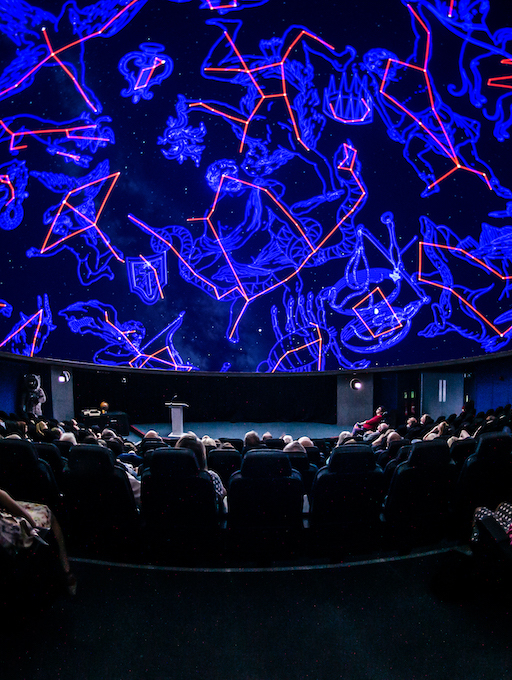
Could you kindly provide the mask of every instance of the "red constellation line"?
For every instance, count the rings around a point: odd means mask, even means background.
[[[224,30],[224,37],[231,47],[241,65],[240,67],[205,67],[205,72],[234,73],[245,73],[250,79],[258,93],[259,98],[248,118],[243,118],[224,112],[219,108],[200,102],[191,103],[189,107],[200,107],[233,121],[243,125],[243,133],[238,152],[242,153],[249,127],[262,104],[268,99],[284,99],[296,139],[309,151],[310,149],[301,138],[299,129],[288,96],[284,65],[291,51],[303,36],[307,36],[332,50],[335,48],[314,34],[302,29],[287,49],[281,60],[253,68],[249,67],[228,32]],[[276,68],[280,70],[282,91],[274,94],[266,94],[256,79],[255,74]]]
[[[0,98],[9,93],[17,88],[39,70],[45,64],[53,58],[70,78],[78,91],[88,106],[97,114],[97,109],[87,96],[75,77],[72,73],[58,57],[62,53],[70,49],[87,41],[100,36],[121,16],[140,0],[132,0],[103,26],[98,30],[87,36],[81,38],[65,45],[55,50],[52,46],[46,32],[46,28],[42,27],[43,36],[49,50],[49,54],[39,62],[14,84],[0,91]]]
[[[427,68],[430,50],[431,34],[429,30],[421,18],[410,5],[407,5],[408,9],[425,31],[427,38],[427,42],[423,66],[418,66],[402,61],[390,58],[387,62],[383,79],[379,90],[382,95],[390,101],[418,124],[422,131],[426,133],[449,159],[453,162],[455,167],[450,170],[429,185],[427,189],[431,189],[459,169],[466,170],[482,177],[492,191],[491,185],[486,173],[464,165],[460,161],[436,107],[431,83]],[[436,136],[412,111],[408,109],[396,99],[384,91],[389,70],[392,63],[402,66],[407,69],[416,70],[423,74],[428,92],[428,96],[430,104],[430,108],[442,132],[442,136],[447,144],[443,144]]]

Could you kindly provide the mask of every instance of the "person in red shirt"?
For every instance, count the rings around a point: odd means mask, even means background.
[[[376,409],[375,416],[365,421],[361,422],[357,422],[353,427],[352,436],[363,434],[368,431],[372,431],[376,430],[378,426],[383,420],[385,416],[385,412],[384,407],[380,406]]]

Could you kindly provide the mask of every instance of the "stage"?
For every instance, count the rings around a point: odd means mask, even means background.
[[[314,438],[337,437],[342,430],[351,430],[353,425],[339,426],[335,424],[312,422],[240,422],[236,423],[224,421],[202,422],[189,422],[185,421],[183,427],[185,432],[191,431],[200,437],[208,435],[215,439],[221,437],[243,439],[247,431],[254,430],[261,436],[267,431],[277,438],[284,434],[290,434],[295,440],[304,435]],[[131,434],[129,438],[134,441],[138,441],[148,430],[153,429],[161,436],[168,436],[171,432],[171,423],[138,423],[131,426]]]

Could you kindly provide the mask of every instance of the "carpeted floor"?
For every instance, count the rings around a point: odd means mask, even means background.
[[[475,576],[470,557],[455,550],[436,554],[354,565],[288,570],[195,570],[160,569],[75,561],[74,566],[80,585],[75,599],[60,599],[41,614],[29,618],[0,636],[1,677],[11,680],[190,680],[340,680],[508,680],[512,675],[510,596],[508,591]]]
[[[184,421],[184,431],[193,431],[200,437],[207,434],[214,438],[221,437],[244,438],[245,433],[254,429],[260,436],[267,431],[271,432],[274,437],[279,437],[283,434],[289,434],[296,439],[304,435],[314,438],[337,437],[342,430],[351,430],[353,425],[341,426],[335,424],[302,422],[269,422],[265,423],[247,422],[232,423],[227,421],[194,422]],[[144,433],[150,429],[154,429],[162,436],[168,436],[171,431],[171,425],[167,423],[146,423],[142,424],[136,424],[132,427],[138,432]]]

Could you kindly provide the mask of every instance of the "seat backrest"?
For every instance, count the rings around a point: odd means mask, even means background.
[[[327,466],[319,470],[314,480],[310,496],[311,509],[310,514],[313,523],[319,525],[335,525],[347,527],[370,525],[377,522],[383,495],[383,469],[376,463],[374,454],[367,445],[355,445],[335,447],[332,452]]]
[[[326,457],[317,446],[312,447],[305,447],[308,458],[310,462],[320,468],[324,466],[326,461]]]
[[[270,438],[263,440],[263,442],[269,449],[276,450],[281,450],[284,448],[285,444],[284,440],[280,438]]]
[[[98,479],[112,476],[115,464],[115,458],[113,453],[109,448],[98,445],[88,444],[79,444],[81,445],[72,446],[68,455],[68,462],[69,470],[72,476],[80,476]]]
[[[234,438],[220,437],[219,440],[222,443],[230,443],[235,449],[241,453],[242,453],[243,447],[244,447],[244,443],[242,439],[238,438]]]
[[[172,475],[174,478],[193,477],[197,476],[200,470],[197,460],[193,452],[187,448],[156,448],[148,461],[148,468],[154,477],[158,475],[163,477]]]
[[[374,454],[368,446],[364,444],[355,444],[336,447],[332,452],[328,464],[328,468],[331,473],[352,474],[373,471],[376,467],[376,463]]]
[[[108,448],[98,445],[81,444],[71,447],[68,457],[68,468],[64,470],[62,484],[66,509],[63,521],[70,534],[81,533],[101,539],[110,540],[116,537],[128,537],[138,526],[138,511],[132,488],[126,470],[116,462],[113,452]]]
[[[232,474],[240,469],[242,461],[242,457],[241,453],[235,450],[221,449],[212,449],[207,454],[207,460],[209,469],[213,470],[218,473],[226,489],[229,481]]]
[[[214,483],[208,471],[200,469],[196,457],[190,449],[182,448],[155,449],[141,475],[141,511],[149,534],[162,538],[189,531],[206,531],[215,527],[218,523],[218,511]]]
[[[28,440],[12,439],[0,439],[0,488],[4,489],[17,500],[32,501],[49,505],[54,510],[59,507],[59,490],[50,465],[44,460],[39,458],[35,445]]]
[[[58,448],[54,443],[44,442],[33,442],[40,459],[46,460],[52,469],[56,479],[60,479],[67,462],[62,456]]]
[[[449,448],[445,440],[436,439],[429,441],[419,441],[412,444],[407,460],[397,466],[392,477],[383,510],[386,520],[392,523],[416,527],[439,524],[446,519],[451,508],[454,494],[457,471],[451,457]]]
[[[461,440],[454,441],[450,448],[452,458],[459,469],[461,468],[464,462],[471,454],[475,452],[477,443],[475,439],[469,437]]]
[[[419,467],[436,467],[449,465],[452,457],[446,440],[438,438],[429,441],[413,442],[408,459],[409,465]]]
[[[293,469],[289,457],[281,451],[255,450],[247,453],[243,460],[240,471],[233,474],[230,479],[228,488],[229,520],[231,524],[253,524],[265,526],[271,525],[296,524],[302,521],[302,513],[304,493],[304,484],[300,473]]]
[[[494,509],[500,503],[504,501],[512,502],[512,436],[504,433],[486,433],[478,437],[475,452],[467,457],[462,465],[457,483],[457,491],[456,498],[457,510],[462,521],[468,524],[471,520],[476,507],[482,506]]]
[[[497,461],[496,462],[508,460],[512,452],[512,435],[501,432],[490,432],[482,434],[478,438],[475,453],[477,458],[480,460]]]

